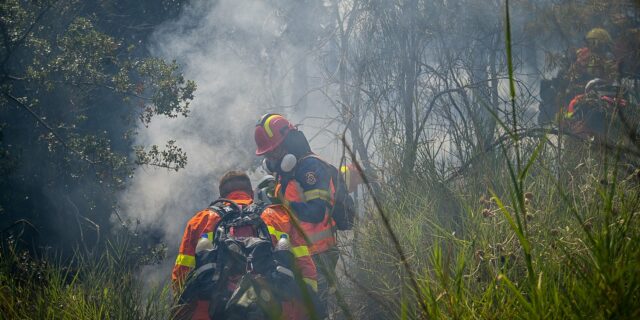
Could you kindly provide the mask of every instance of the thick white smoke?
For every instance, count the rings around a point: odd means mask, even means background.
[[[317,134],[321,122],[302,117],[325,116],[332,110],[318,93],[301,92],[294,82],[294,72],[305,61],[309,48],[286,39],[287,20],[265,1],[224,1],[194,1],[185,8],[179,19],[166,23],[159,28],[152,39],[151,47],[155,54],[168,59],[175,59],[183,68],[186,78],[196,80],[198,88],[188,117],[176,119],[155,118],[148,128],[141,128],[136,143],[143,145],[162,145],[172,138],[188,155],[188,165],[178,172],[158,168],[144,167],[138,169],[129,187],[122,195],[120,204],[127,217],[139,220],[142,226],[163,230],[170,255],[161,268],[154,267],[155,271],[150,276],[156,280],[167,279],[187,220],[196,212],[206,207],[217,195],[217,181],[226,170],[235,169],[251,171],[258,167],[259,160],[254,154],[253,132],[256,121],[266,112],[278,112],[287,115],[295,122],[304,122],[303,129],[308,137],[319,136],[312,141],[312,146],[325,146],[333,137],[324,133]],[[306,108],[300,106],[301,96],[306,97]],[[336,150],[335,145],[329,150]]]

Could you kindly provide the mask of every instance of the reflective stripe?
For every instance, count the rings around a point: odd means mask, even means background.
[[[287,233],[276,230],[273,226],[269,225],[267,227],[268,231],[270,234],[275,236],[276,240],[279,240],[282,234],[287,235],[288,239],[289,237],[289,235]]]
[[[282,266],[277,266],[276,269],[277,272],[285,275],[291,278],[294,278],[294,273],[289,269]]]
[[[303,278],[303,281],[309,285],[316,293],[318,289],[317,281],[309,278]]]
[[[268,117],[265,122],[264,125],[265,130],[269,138],[271,138],[273,137],[273,133],[270,127],[270,123],[273,118],[278,116],[280,116],[275,114]]]
[[[320,199],[324,200],[328,202],[331,202],[331,197],[329,191],[320,189],[315,189],[308,191],[304,192],[304,196],[307,201],[309,201],[315,199]]]
[[[308,247],[304,245],[301,246],[293,247],[291,250],[295,257],[297,258],[301,257],[308,256],[310,255]]]
[[[308,234],[308,239],[313,243],[315,243],[321,240],[328,238],[333,238],[333,231],[330,229],[332,228],[328,228],[324,230],[316,233],[310,234]]]
[[[177,257],[175,265],[185,266],[191,268],[193,268],[195,265],[195,257],[190,255],[180,254]]]
[[[208,239],[213,242],[214,238],[213,240],[213,232],[208,232],[207,235]]]
[[[195,270],[195,276],[197,276],[201,273],[214,268],[216,267],[216,263],[208,263],[204,265]]]
[[[571,118],[572,117],[574,113],[572,112],[567,112],[566,114],[566,118]]]

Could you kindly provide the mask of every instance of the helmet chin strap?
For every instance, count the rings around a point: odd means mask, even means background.
[[[296,165],[297,163],[297,159],[295,155],[288,153],[290,154],[287,154],[281,159],[280,164],[280,169],[284,172],[286,173],[291,172]]]

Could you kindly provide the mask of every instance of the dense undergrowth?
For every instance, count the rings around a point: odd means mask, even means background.
[[[136,275],[138,269],[148,257],[137,254],[127,236],[119,236],[107,242],[101,254],[93,254],[78,250],[71,261],[62,262],[54,256],[35,258],[26,251],[19,250],[15,243],[5,243],[0,252],[0,319],[170,319],[171,300],[168,286],[153,288],[144,288],[140,279]]]
[[[640,216],[640,179],[638,172],[617,161],[615,152],[601,152],[587,143],[576,143],[559,156],[556,147],[544,138],[544,142],[526,180],[522,196],[523,207],[518,209],[511,179],[504,158],[487,158],[460,178],[447,185],[416,179],[405,188],[383,196],[383,209],[400,243],[419,289],[415,290],[411,279],[374,208],[357,225],[348,262],[347,281],[340,286],[353,317],[367,319],[414,318],[536,319],[541,318],[584,319],[632,319],[640,316]],[[0,263],[0,310],[3,319],[168,319],[171,313],[171,295],[168,286],[145,290],[134,274],[141,262],[131,254],[130,244],[121,239],[108,243],[103,255],[96,257],[79,252],[74,261],[63,264],[53,259],[35,259],[9,245],[3,248]],[[529,157],[539,144],[532,140],[530,145],[521,146]]]
[[[504,160],[488,161],[445,190],[425,180],[417,180],[405,189],[388,195],[384,210],[412,268],[419,292],[411,285],[411,276],[405,269],[385,230],[373,214],[362,221],[356,231],[351,278],[361,290],[354,290],[354,299],[369,301],[360,311],[361,318],[409,318],[546,319],[576,319],[637,318],[640,314],[640,224],[640,180],[637,172],[620,163],[615,163],[615,156],[609,153],[608,164],[600,155],[588,153],[595,148],[575,142],[574,151],[563,154],[561,164],[552,144],[546,143],[541,147],[521,195],[516,194]],[[522,199],[522,208],[517,205],[519,195]],[[457,211],[448,211],[449,208],[461,208]]]

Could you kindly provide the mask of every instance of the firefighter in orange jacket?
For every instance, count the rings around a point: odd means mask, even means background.
[[[576,51],[576,60],[570,68],[568,75],[571,82],[575,90],[579,90],[590,80],[594,78],[601,78],[611,82],[618,79],[618,68],[616,60],[611,50],[613,43],[610,35],[605,29],[599,28],[594,28],[588,32],[585,38],[586,46],[581,48]]]
[[[261,216],[267,227],[274,246],[282,234],[288,234],[291,243],[296,265],[299,269],[305,283],[310,287],[317,291],[316,269],[307,246],[303,237],[291,223],[290,216],[281,205],[273,205],[266,208]],[[217,214],[212,214],[209,208],[197,213],[187,224],[172,274],[172,280],[174,284],[174,289],[180,290],[187,275],[195,266],[195,248],[202,234],[206,234],[210,240],[213,240],[213,228],[221,220]],[[238,171],[230,171],[221,178],[219,185],[220,197],[232,200],[240,205],[250,205],[253,201],[253,191],[249,177],[245,173]],[[301,305],[290,302],[283,302],[283,311],[286,319],[303,319],[307,317]],[[209,319],[208,311],[209,301],[197,301],[190,319],[205,320]]]
[[[268,171],[275,173],[277,181],[275,193],[276,197],[292,212],[304,233],[309,249],[318,271],[318,290],[322,311],[325,312],[329,289],[335,284],[335,267],[339,257],[334,230],[335,223],[330,214],[334,204],[334,195],[336,187],[329,170],[330,165],[311,152],[308,142],[302,133],[280,114],[265,114],[256,125],[254,136],[257,146],[256,155],[265,157],[265,165]]]

